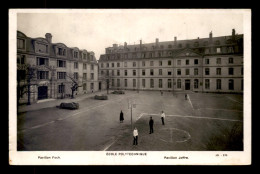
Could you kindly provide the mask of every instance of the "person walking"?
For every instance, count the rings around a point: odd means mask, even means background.
[[[138,145],[138,131],[136,127],[135,128],[133,131],[133,136],[134,140],[133,141],[133,145]]]
[[[165,117],[165,113],[162,111],[161,117],[162,123],[162,125],[165,125],[164,121]]]
[[[120,116],[120,123],[123,123],[124,118],[122,110],[121,109]]]
[[[149,122],[150,129],[150,133],[149,134],[153,133],[153,126],[154,122],[151,116]]]

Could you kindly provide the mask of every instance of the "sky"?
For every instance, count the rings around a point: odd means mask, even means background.
[[[202,38],[209,38],[209,34],[212,30],[213,37],[231,35],[233,29],[235,29],[237,34],[243,34],[243,14],[241,11],[231,10],[168,10],[113,10],[88,10],[84,9],[78,10],[55,10],[46,10],[42,11],[36,10],[29,11],[24,10],[17,13],[17,29],[29,37],[35,38],[40,37],[45,37],[45,33],[52,33],[52,43],[63,43],[69,47],[76,47],[94,52],[97,59],[99,59],[100,55],[105,53],[105,48],[110,47],[115,43],[121,45],[126,41],[128,45],[139,44],[141,38],[143,43],[153,43],[157,37],[161,41],[173,41],[175,36],[180,40]]]

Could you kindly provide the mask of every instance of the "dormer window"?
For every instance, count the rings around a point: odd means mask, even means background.
[[[83,59],[86,60],[87,58],[87,56],[84,52],[83,54]]]
[[[57,50],[57,54],[60,56],[66,56],[66,49],[64,48],[58,47]]]
[[[78,52],[74,51],[74,58],[78,58]]]
[[[49,48],[47,44],[40,42],[35,42],[35,52],[40,53],[48,53],[49,52]]]
[[[20,49],[25,49],[25,40],[23,39],[17,39],[17,48]]]

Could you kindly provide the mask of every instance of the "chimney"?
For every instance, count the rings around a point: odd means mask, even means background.
[[[212,43],[212,34],[213,36],[212,32],[212,30],[209,34],[209,43]]]
[[[176,47],[177,43],[177,37],[175,35],[174,40],[174,44]]]
[[[124,48],[128,47],[127,46],[127,42],[124,42]]]
[[[51,33],[47,33],[46,32],[45,37],[49,43],[52,43],[52,37]]]
[[[159,39],[157,37],[156,39],[156,47],[158,47],[159,43]]]
[[[117,48],[118,46],[118,44],[113,44],[113,48]]]
[[[235,29],[232,29],[232,40],[235,41]]]
[[[197,39],[199,40],[201,38],[198,37]]]

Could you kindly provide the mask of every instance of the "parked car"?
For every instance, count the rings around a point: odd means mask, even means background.
[[[113,91],[112,94],[125,94],[125,92],[121,90],[115,90],[117,91]]]
[[[60,106],[61,109],[78,109],[79,107],[79,103],[71,102],[69,103],[61,103]]]
[[[108,96],[106,95],[96,95],[95,94],[94,99],[101,100],[108,100]]]

